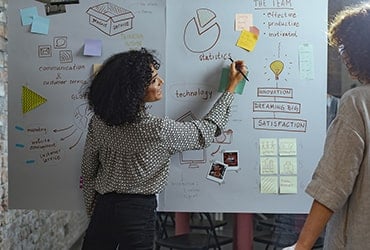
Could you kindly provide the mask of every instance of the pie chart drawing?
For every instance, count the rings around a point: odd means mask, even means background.
[[[184,32],[183,38],[185,47],[190,51],[196,53],[201,53],[209,50],[214,47],[219,39],[221,31],[220,25],[215,21],[216,15],[212,10],[204,8],[196,9],[196,16],[191,19],[190,20],[185,27]]]

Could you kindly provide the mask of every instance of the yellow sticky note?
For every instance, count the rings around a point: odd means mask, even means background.
[[[280,138],[279,141],[279,155],[282,156],[293,156],[297,155],[297,142],[296,138]]]
[[[246,30],[242,30],[236,45],[239,47],[240,47],[249,51],[253,51],[257,42],[258,38],[259,37],[255,34],[251,32]]]
[[[280,193],[283,194],[293,194],[297,193],[298,188],[297,187],[297,176],[281,176],[280,179],[280,186],[279,184],[280,189]]]
[[[278,150],[277,138],[260,138],[259,140],[260,156],[277,156]]]
[[[277,157],[260,157],[260,174],[262,175],[266,175],[277,174],[278,172],[278,162]]]
[[[278,192],[278,177],[276,176],[261,176],[260,191],[261,193],[270,194],[277,194]]]
[[[93,64],[93,74],[94,76],[98,73],[101,68],[102,64]]]
[[[295,157],[280,157],[279,160],[280,170],[280,174],[287,175],[296,175],[297,173],[297,158]]]

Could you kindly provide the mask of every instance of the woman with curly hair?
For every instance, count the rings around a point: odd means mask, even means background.
[[[362,83],[359,87],[351,89],[342,96],[338,112],[328,130],[323,155],[320,160],[306,191],[314,200],[307,218],[296,245],[286,249],[306,250],[311,249],[326,225],[326,232],[324,242],[324,249],[335,250],[346,249],[350,250],[369,249],[370,245],[370,221],[369,217],[370,209],[370,84],[370,3],[361,4],[348,7],[337,14],[329,26],[329,45],[337,47],[350,75]]]
[[[166,118],[162,118],[151,115],[145,111],[145,103],[159,101],[162,97],[163,79],[158,75],[159,63],[152,53],[143,48],[114,55],[107,59],[98,73],[94,78],[88,90],[88,98],[89,104],[94,113],[90,121],[83,155],[81,168],[83,180],[84,201],[90,221],[83,244],[83,249],[98,249],[103,250],[116,249],[118,245],[122,249],[153,249],[155,226],[156,194],[160,192],[166,184],[168,176],[171,156],[179,151],[201,149],[209,146],[215,137],[219,135],[227,123],[235,89],[243,76],[240,72],[247,73],[246,67],[242,61],[235,61],[230,65],[229,83],[227,89],[219,98],[204,119],[187,122],[179,122]]]

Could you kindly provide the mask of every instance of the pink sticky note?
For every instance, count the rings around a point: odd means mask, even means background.
[[[249,31],[257,36],[259,36],[260,31],[259,30],[256,26],[250,26],[249,29]]]

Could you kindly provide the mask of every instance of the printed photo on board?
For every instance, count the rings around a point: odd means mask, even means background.
[[[238,157],[239,153],[237,150],[233,150],[231,151],[223,151],[223,162],[228,165],[227,171],[228,170],[239,170],[239,164]]]
[[[216,161],[212,163],[208,172],[207,179],[208,179],[221,183],[223,182],[225,177],[226,171],[228,167],[227,165],[221,162],[217,161]]]

